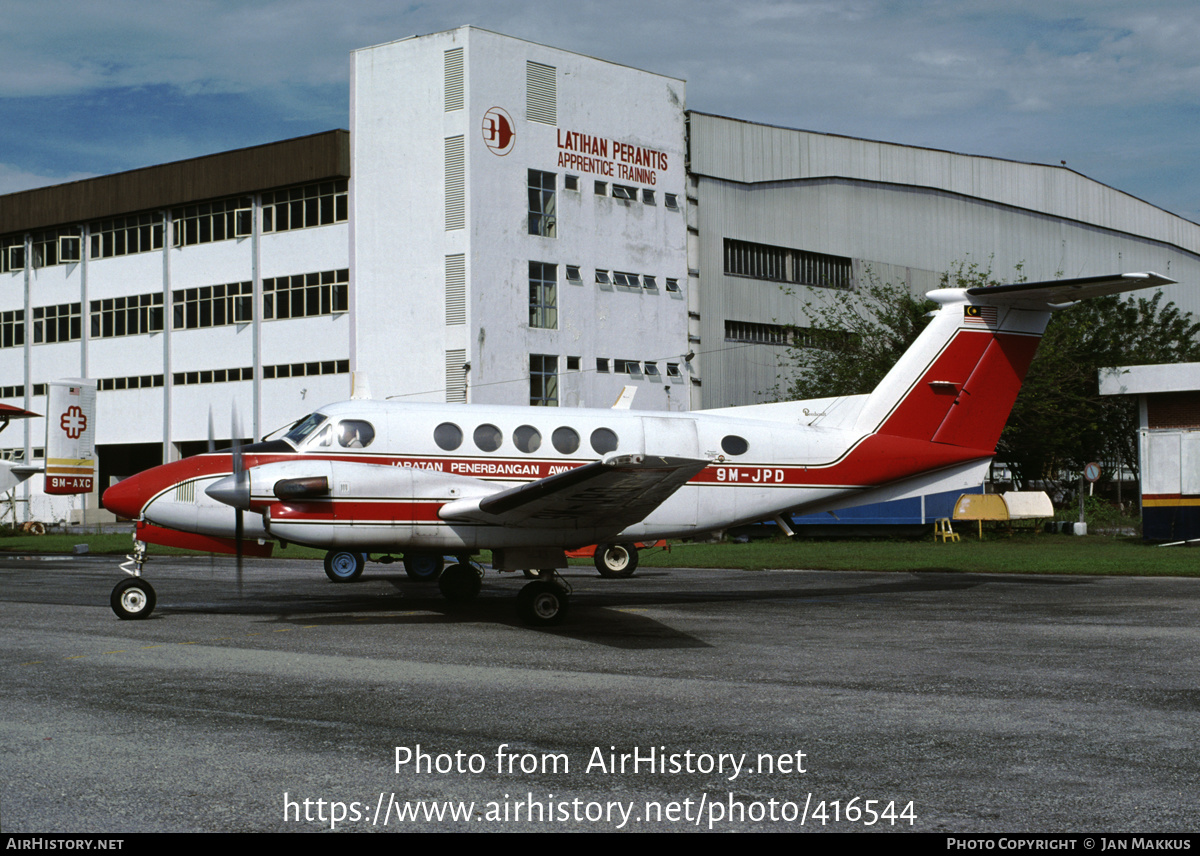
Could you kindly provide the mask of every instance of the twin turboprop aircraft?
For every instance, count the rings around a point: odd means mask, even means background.
[[[470,600],[480,591],[482,570],[470,556],[490,549],[494,568],[536,573],[518,596],[518,611],[527,624],[553,624],[567,611],[569,588],[555,570],[566,567],[565,551],[598,542],[600,555],[636,557],[632,542],[693,536],[747,522],[783,517],[973,486],[980,484],[1051,312],[1080,299],[1173,283],[1149,272],[981,288],[935,290],[927,295],[940,306],[917,340],[871,394],[682,413],[409,403],[355,400],[329,405],[301,420],[284,438],[166,464],[120,482],[104,492],[104,506],[137,522],[139,540],[229,552],[236,548],[239,517],[245,520],[241,536],[252,549],[273,540],[327,549],[326,572],[336,582],[356,579],[371,554],[401,553],[409,575],[434,577],[450,600]],[[113,591],[112,606],[121,618],[145,618],[154,607],[155,592],[140,574],[145,547],[138,547],[129,577]],[[457,562],[441,569],[443,555],[455,555]]]

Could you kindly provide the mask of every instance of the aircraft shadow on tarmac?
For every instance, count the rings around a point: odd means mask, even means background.
[[[639,611],[664,607],[748,603],[767,601],[831,606],[843,602],[886,602],[887,596],[918,593],[963,591],[989,584],[1022,585],[1076,585],[1087,580],[1022,576],[962,574],[931,569],[899,575],[895,581],[816,586],[783,586],[664,591],[638,590],[639,579],[605,582],[601,588],[574,589],[570,614],[560,626],[530,629],[519,620],[514,603],[517,586],[487,581],[478,599],[465,603],[450,603],[440,595],[435,584],[410,580],[402,576],[375,576],[362,579],[386,582],[395,594],[359,595],[352,587],[331,585],[319,594],[279,593],[276,587],[249,585],[242,596],[207,596],[204,603],[186,602],[164,603],[150,621],[173,614],[210,613],[274,616],[272,623],[299,625],[402,627],[408,625],[490,623],[508,625],[532,632],[625,649],[667,649],[712,647],[706,642]],[[640,580],[661,585],[655,578],[670,576],[649,571]]]

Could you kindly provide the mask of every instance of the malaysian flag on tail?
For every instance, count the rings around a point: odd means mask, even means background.
[[[964,307],[964,321],[971,323],[979,323],[994,327],[998,321],[998,311],[996,306],[990,306],[968,305]]]

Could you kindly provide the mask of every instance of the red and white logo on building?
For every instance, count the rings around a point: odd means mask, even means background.
[[[87,418],[81,409],[77,406],[72,405],[61,417],[60,424],[62,429],[71,440],[78,439],[86,429],[87,425]]]
[[[504,156],[510,152],[515,142],[515,126],[511,117],[503,108],[493,107],[485,113],[482,125],[482,134],[485,143],[494,154]]]

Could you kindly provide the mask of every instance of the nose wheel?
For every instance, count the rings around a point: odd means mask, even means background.
[[[146,544],[134,537],[134,552],[126,557],[126,562],[122,563],[121,569],[130,575],[115,586],[110,597],[110,606],[117,617],[123,620],[135,620],[148,618],[156,605],[156,594],[151,584],[140,575],[146,560]]]
[[[148,618],[156,605],[156,594],[149,582],[139,577],[132,577],[121,581],[114,587],[110,599],[110,605],[115,614],[123,620],[135,620]]]

